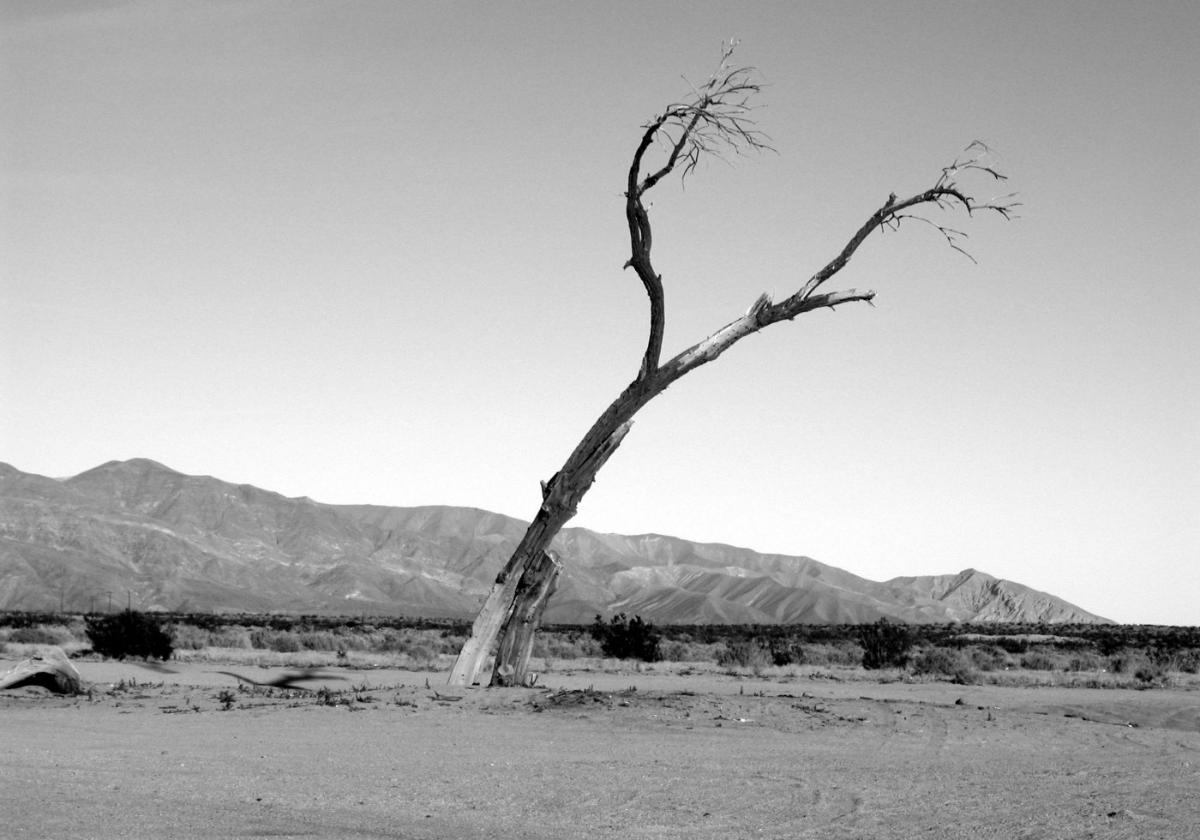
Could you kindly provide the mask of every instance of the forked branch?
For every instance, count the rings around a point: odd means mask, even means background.
[[[1019,204],[1012,193],[984,200],[976,199],[961,183],[960,175],[978,171],[994,181],[1004,181],[1007,177],[983,161],[991,152],[982,142],[974,141],[954,163],[944,168],[932,187],[904,199],[898,199],[895,193],[890,194],[883,204],[867,218],[837,255],[814,274],[792,295],[776,304],[765,293],[740,317],[678,355],[663,365],[655,380],[663,388],[691,370],[714,359],[740,339],[769,325],[818,308],[833,308],[840,304],[873,300],[876,292],[852,289],[825,293],[821,287],[842,270],[870,235],[877,230],[897,229],[902,219],[914,219],[934,226],[954,249],[974,260],[959,244],[967,237],[964,232],[933,222],[920,211],[935,208],[945,211],[960,208],[970,215],[983,211],[995,212],[1006,219],[1012,219]]]
[[[638,379],[645,382],[659,366],[665,319],[665,300],[661,276],[654,270],[651,260],[652,232],[643,196],[666,176],[681,166],[684,177],[691,173],[703,155],[723,156],[728,151],[739,153],[744,149],[760,150],[771,148],[765,136],[755,128],[750,115],[754,106],[750,100],[760,89],[753,68],[730,65],[736,41],[723,46],[722,59],[716,72],[685,101],[672,104],[643,127],[644,132],[629,167],[625,194],[627,222],[631,240],[631,255],[625,266],[634,268],[646,290],[650,305],[650,326],[648,339]],[[668,148],[666,161],[657,169],[642,176],[647,154],[657,141]]]

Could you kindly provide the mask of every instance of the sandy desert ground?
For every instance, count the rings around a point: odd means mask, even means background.
[[[323,669],[331,678],[303,683],[319,692],[255,687],[221,670],[266,683],[287,670],[188,662],[164,672],[134,664],[84,661],[79,670],[94,686],[91,696],[57,697],[35,687],[0,693],[0,834],[15,838],[153,838],[314,837],[337,838],[822,838],[1200,838],[1200,691],[1034,688],[870,681],[801,673],[771,680],[717,673],[566,672],[549,675],[543,688],[449,690],[442,672]]]

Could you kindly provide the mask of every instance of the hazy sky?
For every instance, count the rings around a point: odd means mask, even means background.
[[[645,341],[646,295],[631,271],[621,192],[640,125],[709,74],[727,37],[767,83],[758,119],[779,152],[701,166],[685,186],[664,182],[653,194],[654,259],[666,282],[668,355],[739,316],[763,290],[782,298],[828,260],[888,194],[923,190],[970,140],[986,140],[1025,204],[1017,221],[959,218],[977,266],[919,226],[870,240],[833,286],[877,289],[876,304],[814,312],[750,338],[651,403],[583,503],[574,524],[604,531],[661,533],[812,557],[873,579],[975,568],[1051,592],[1117,621],[1200,625],[1200,10],[1196,3],[786,3],[22,2],[0,2],[0,334],[0,459],[39,475],[69,476],[109,460],[148,456],[173,468],[332,503],[463,504],[531,518],[548,479],[601,410],[636,372]]]

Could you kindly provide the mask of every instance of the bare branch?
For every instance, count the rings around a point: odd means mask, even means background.
[[[877,211],[871,214],[837,255],[805,283],[799,291],[777,304],[772,304],[767,294],[760,296],[745,314],[681,353],[662,366],[653,382],[654,391],[660,391],[689,371],[714,359],[742,338],[778,321],[794,319],[799,314],[821,308],[832,309],[843,303],[862,302],[871,303],[875,295],[873,291],[850,290],[831,292],[820,291],[821,286],[843,268],[874,230],[898,230],[903,219],[913,219],[934,227],[952,248],[975,262],[974,257],[961,246],[968,236],[964,231],[935,222],[912,209],[931,205],[946,211],[961,207],[969,216],[978,211],[994,211],[1009,220],[1018,204],[1012,194],[983,201],[976,200],[960,183],[959,175],[969,172],[982,172],[994,181],[1007,179],[998,170],[982,163],[982,156],[990,152],[984,144],[976,141],[966,148],[974,155],[960,159],[944,169],[932,188],[901,200],[892,192]]]
[[[1013,218],[1015,208],[1019,206],[1014,193],[980,202],[964,189],[959,178],[963,173],[980,172],[996,181],[1007,180],[1006,176],[993,167],[983,164],[984,157],[992,152],[980,141],[974,141],[964,150],[974,154],[957,159],[943,170],[932,188],[899,201],[893,192],[880,208],[867,219],[837,256],[811,277],[797,293],[779,305],[788,309],[810,297],[826,282],[843,268],[869,235],[876,230],[897,230],[902,219],[915,219],[931,225],[941,233],[950,247],[975,261],[961,244],[967,237],[966,233],[934,222],[918,213],[905,211],[930,204],[946,211],[959,207],[970,216],[980,211],[993,211],[1007,219]]]
[[[631,256],[624,266],[634,268],[646,291],[650,302],[650,327],[637,381],[646,382],[659,366],[665,319],[665,302],[661,276],[654,270],[651,260],[652,230],[642,196],[681,165],[684,176],[693,171],[703,154],[721,156],[729,150],[739,153],[744,148],[759,150],[771,148],[765,136],[755,128],[749,115],[753,108],[752,97],[761,90],[753,68],[732,65],[731,60],[736,41],[723,44],[721,64],[702,86],[692,87],[693,96],[688,100],[670,105],[646,125],[627,174],[626,213],[631,245]],[[642,177],[646,154],[656,143],[663,143],[669,150],[665,162],[657,169]]]

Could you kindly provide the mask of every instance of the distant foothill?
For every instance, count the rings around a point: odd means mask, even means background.
[[[100,611],[125,607],[176,612],[270,612],[470,618],[523,534],[526,522],[484,510],[446,506],[396,507],[329,505],[203,476],[185,475],[149,459],[110,462],[65,480],[38,476],[0,463],[0,609]],[[1074,623],[1108,622],[1057,597],[971,569],[954,574],[871,581],[809,558],[757,553],[749,549],[652,534],[623,536],[567,527],[554,543],[566,568],[545,615],[546,622],[588,624],[598,614],[635,614],[659,624],[848,624],[890,620],[924,624],[941,622]]]

